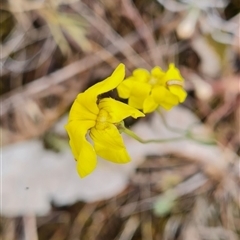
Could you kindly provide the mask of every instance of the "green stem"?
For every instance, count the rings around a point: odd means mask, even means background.
[[[200,143],[209,145],[216,144],[216,140],[211,138],[212,139],[201,139],[193,135],[192,131],[191,130],[195,125],[197,123],[195,123],[190,126],[185,130],[180,129],[169,126],[163,114],[160,109],[161,108],[157,108],[157,111],[161,118],[164,125],[168,130],[179,133],[183,134],[185,137],[186,138],[187,138]]]
[[[174,132],[176,132],[184,134],[186,133],[186,131],[178,128],[176,128],[169,126],[161,110],[159,109],[161,108],[157,108],[157,110],[156,110],[160,116],[165,127],[170,130]]]
[[[163,143],[167,142],[183,140],[186,137],[184,136],[178,137],[166,139],[155,139],[145,140],[141,138],[132,131],[124,127],[123,128],[122,126],[121,131],[133,138],[141,143]]]
[[[187,131],[185,135],[186,137],[187,138],[200,143],[207,145],[216,145],[217,143],[217,141],[216,140],[212,138],[211,140],[211,138],[205,139],[201,139],[193,135],[191,131]]]

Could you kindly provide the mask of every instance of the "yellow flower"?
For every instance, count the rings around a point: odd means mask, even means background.
[[[154,67],[151,71],[151,73],[144,69],[137,69],[133,71],[133,75],[129,77],[124,81],[117,87],[118,93],[121,98],[128,99],[128,103],[129,105],[138,109],[142,109],[144,113],[148,113],[154,111],[159,106],[161,106],[167,110],[168,110],[175,106],[184,101],[187,95],[186,91],[183,88],[184,84],[184,80],[180,74],[179,70],[173,64],[169,64],[169,68],[166,73],[159,67]]]
[[[144,114],[132,107],[110,98],[98,99],[98,95],[109,91],[115,88],[123,81],[125,74],[125,66],[121,63],[112,74],[112,75],[103,81],[96,84],[88,89],[83,93],[79,94],[74,102],[70,111],[69,118],[66,128],[70,139],[70,144],[74,157],[77,162],[77,170],[80,176],[84,177],[89,174],[95,169],[97,162],[97,155],[107,160],[117,163],[126,163],[130,161],[130,158],[127,152],[122,138],[116,126],[120,122],[127,117],[131,116],[135,118],[144,116]],[[94,143],[92,144],[85,138],[88,134],[89,140]]]

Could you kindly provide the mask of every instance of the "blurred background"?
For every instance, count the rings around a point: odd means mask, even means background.
[[[240,240],[240,94],[240,2],[236,0],[114,0],[3,0],[0,6],[1,64],[0,81],[1,107],[0,117],[1,137],[1,211],[0,234],[2,240],[190,240]],[[127,118],[126,124],[144,139],[163,138],[167,139],[184,134],[185,139],[177,142],[172,141],[162,144],[153,144],[143,145],[123,136],[132,159],[131,163],[121,166],[100,159],[96,171],[85,179],[80,179],[76,172],[74,159],[71,154],[64,126],[67,121],[67,114],[77,94],[93,84],[106,78],[120,62],[126,64],[126,77],[136,68],[150,69],[157,65],[166,70],[169,63],[175,63],[185,79],[185,87],[188,93],[188,99],[182,105],[160,115],[150,114],[144,119],[136,121]],[[116,92],[112,91],[112,97],[117,98]]]

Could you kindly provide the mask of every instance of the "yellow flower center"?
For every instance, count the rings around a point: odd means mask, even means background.
[[[109,114],[106,110],[102,109],[100,109],[100,110],[97,117],[96,122],[95,128],[101,130],[103,130],[107,128],[108,124],[107,120],[109,119]]]
[[[158,83],[158,79],[154,77],[150,77],[150,78],[148,82],[149,84],[153,86],[157,84]]]

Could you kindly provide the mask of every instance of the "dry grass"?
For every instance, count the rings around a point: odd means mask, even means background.
[[[79,202],[73,205],[60,208],[53,206],[51,213],[46,217],[24,216],[16,218],[1,217],[0,237],[4,240],[24,239],[29,240],[136,240],[140,239],[149,240],[161,239],[168,240],[236,240],[240,238],[240,179],[239,175],[240,131],[239,123],[240,111],[239,96],[240,48],[238,44],[232,45],[216,42],[210,34],[204,34],[199,22],[195,27],[195,32],[187,39],[180,39],[175,31],[187,13],[183,11],[173,13],[153,0],[81,1],[74,0],[44,1],[8,0],[1,5],[1,63],[3,67],[1,73],[1,121],[2,145],[44,135],[50,128],[69,108],[77,93],[104,77],[121,61],[126,65],[128,75],[135,67],[144,67],[149,69],[157,64],[164,68],[170,61],[178,64],[186,80],[186,87],[189,93],[185,106],[197,114],[214,134],[220,146],[228,156],[228,167],[220,175],[216,175],[205,166],[181,156],[151,156],[137,169],[125,191],[113,198],[102,202],[86,203]],[[203,68],[205,59],[194,47],[195,42],[203,37],[220,59],[219,65],[221,69],[214,77],[206,74]],[[229,20],[222,23],[225,29],[225,25],[235,23],[230,18],[235,16],[239,7],[236,1],[232,1],[220,11],[220,16]],[[210,53],[206,52],[202,53],[210,58]],[[239,42],[239,38],[235,37],[234,42]]]

